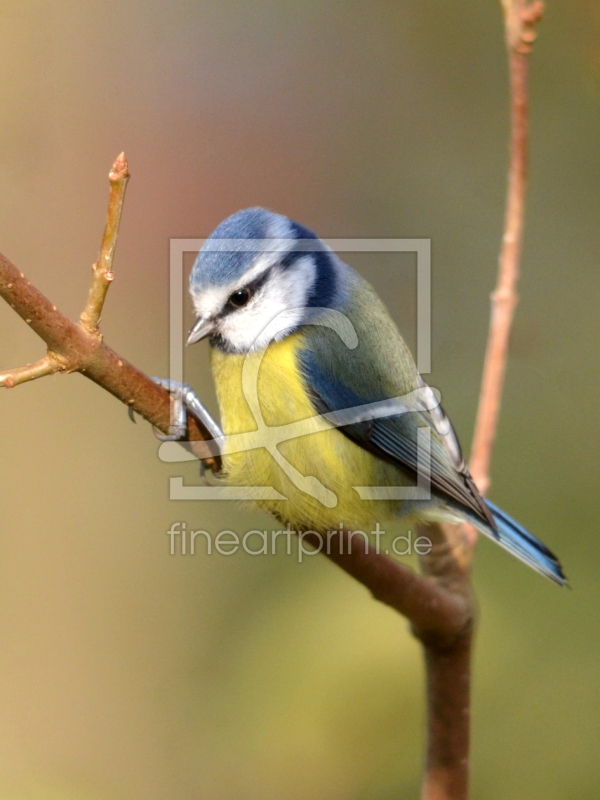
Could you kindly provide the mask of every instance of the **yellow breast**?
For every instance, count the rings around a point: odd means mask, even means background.
[[[398,501],[362,501],[353,486],[392,485],[398,482],[398,471],[354,443],[338,430],[320,420],[309,398],[303,377],[298,367],[298,354],[302,347],[303,333],[296,333],[270,345],[266,350],[241,355],[224,353],[216,348],[211,351],[211,362],[224,429],[227,437],[259,430],[258,442],[265,445],[228,454],[225,458],[225,466],[230,484],[246,486],[271,486],[287,499],[257,501],[259,505],[296,529],[310,529],[322,532],[335,529],[341,523],[345,528],[368,530],[376,521],[383,522],[396,514]],[[304,420],[319,424],[322,430],[275,443],[285,435],[299,432],[285,427]],[[299,430],[306,430],[306,423]]]

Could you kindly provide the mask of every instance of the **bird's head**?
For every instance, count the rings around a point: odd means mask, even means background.
[[[311,231],[281,215],[259,208],[250,208],[236,213],[221,223],[206,241],[198,255],[190,276],[190,292],[197,317],[188,339],[189,345],[209,336],[214,345],[231,352],[243,353],[265,347],[271,340],[285,337],[309,321],[316,309],[334,307],[339,304],[344,292],[341,277],[341,263],[326,245]]]

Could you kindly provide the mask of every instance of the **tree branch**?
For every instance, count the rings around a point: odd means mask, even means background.
[[[63,314],[4,256],[0,253],[0,294],[46,344],[48,349],[47,355],[33,364],[0,373],[0,386],[10,388],[24,382],[58,372],[64,373],[79,372],[100,385],[164,433],[168,433],[171,425],[171,396],[147,376],[105,345],[97,326],[107,289],[111,281],[113,257],[126,182],[129,176],[125,157],[121,154],[110,173],[111,187],[107,222],[98,263],[94,268],[92,284],[84,313],[86,325],[73,323]],[[189,415],[187,436],[189,447],[209,468],[219,470],[220,458],[212,453],[203,440],[213,438],[195,418]]]
[[[0,387],[12,388],[20,384],[55,373],[59,368],[59,362],[48,355],[33,363],[21,367],[8,370],[4,372],[0,373]]]
[[[489,470],[493,445],[496,433],[512,322],[518,299],[516,291],[522,242],[526,185],[528,114],[527,84],[528,80],[528,55],[536,36],[535,26],[541,19],[544,4],[538,0],[530,4],[525,0],[502,0],[505,17],[505,34],[509,64],[511,123],[509,172],[504,231],[500,256],[497,287],[492,295],[492,308],[489,334],[470,464],[471,473],[480,491],[485,494],[490,484]]]
[[[349,532],[344,531],[328,538],[330,543],[324,554],[334,563],[365,586],[377,600],[391,607],[408,619],[415,634],[420,640],[444,649],[452,646],[471,625],[470,595],[462,590],[461,578],[457,571],[447,570],[443,576],[420,575],[410,568],[368,545],[362,537],[351,536]],[[433,548],[429,557],[436,562],[442,558],[439,548],[447,552],[445,542],[432,542]],[[305,533],[304,539],[317,548],[323,543],[317,538]],[[422,530],[423,535],[431,539],[430,528]],[[432,556],[437,547],[439,552]]]
[[[516,290],[522,242],[525,203],[528,119],[527,84],[528,67],[527,58],[536,37],[536,26],[541,20],[544,4],[538,0],[501,0],[504,12],[510,86],[510,157],[504,231],[499,262],[497,287],[492,296],[492,312],[470,464],[470,471],[480,491],[485,494],[490,484],[489,472],[500,407],[510,334],[517,298]],[[427,754],[422,800],[466,800],[468,793],[470,706],[470,668],[475,606],[470,587],[469,572],[477,537],[477,529],[466,523],[459,526],[444,525],[426,529],[436,542],[432,556],[421,561],[424,574],[457,575],[453,590],[463,595],[470,611],[469,623],[455,639],[452,647],[443,649],[424,640],[427,692]]]
[[[374,598],[396,610],[410,621],[413,633],[423,646],[426,672],[427,720],[427,745],[422,800],[465,800],[468,792],[470,709],[470,664],[475,612],[475,603],[469,579],[469,563],[456,557],[455,526],[419,526],[419,535],[428,537],[432,544],[429,554],[421,558],[422,575],[389,557],[377,552],[360,537],[351,537],[347,531],[331,537],[331,544],[324,553],[334,563],[369,589]],[[319,538],[305,534],[304,539],[319,548]]]
[[[107,220],[102,240],[99,258],[92,268],[93,276],[85,308],[81,315],[80,320],[82,327],[90,333],[99,335],[98,328],[105,299],[109,288],[114,278],[112,268],[126,187],[130,175],[125,154],[121,153],[116,160],[109,174],[109,179],[111,188],[108,207]]]

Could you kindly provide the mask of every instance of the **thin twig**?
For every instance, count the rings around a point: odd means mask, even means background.
[[[497,287],[492,296],[492,312],[470,464],[470,470],[480,491],[486,493],[490,483],[489,470],[498,420],[511,326],[517,301],[516,291],[522,242],[525,202],[528,114],[527,92],[528,54],[536,37],[536,25],[541,19],[543,4],[538,0],[501,0],[505,15],[505,34],[509,64],[511,129],[509,174],[504,231],[500,256]],[[477,536],[476,528],[466,523],[460,526],[432,526],[427,533],[435,542],[434,551],[428,559],[420,559],[425,574],[457,575],[454,592],[462,593],[471,613],[468,625],[450,648],[443,649],[424,641],[427,694],[427,752],[422,795],[423,800],[465,800],[468,795],[470,720],[470,679],[475,605],[470,588],[469,571]]]
[[[526,185],[528,116],[527,82],[528,78],[528,55],[536,35],[535,26],[541,19],[544,4],[537,0],[530,4],[525,0],[502,0],[505,16],[506,43],[509,63],[511,123],[509,172],[504,231],[500,256],[497,287],[493,294],[490,327],[470,463],[471,473],[480,491],[485,494],[489,488],[490,478],[489,470],[493,445],[496,433],[511,329],[515,308],[518,300],[516,291],[522,242]]]
[[[80,317],[80,322],[84,329],[93,334],[99,335],[99,324],[105,299],[109,288],[114,278],[113,267],[113,262],[126,188],[130,175],[125,154],[121,153],[115,161],[109,174],[110,190],[107,219],[98,260],[92,267],[93,276],[87,299],[86,305]]]
[[[53,374],[60,369],[59,363],[48,356],[46,356],[36,362],[0,373],[0,387],[12,388],[20,384]]]

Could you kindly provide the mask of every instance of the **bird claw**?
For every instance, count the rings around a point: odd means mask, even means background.
[[[162,441],[179,441],[185,438],[187,430],[187,416],[189,411],[202,424],[214,439],[219,439],[224,437],[223,431],[212,417],[189,384],[156,377],[153,377],[153,381],[170,393],[173,400],[173,420],[168,436],[154,430],[155,436]]]
[[[153,432],[156,438],[162,442],[177,441],[184,439],[187,431],[187,410],[185,400],[185,396],[187,392],[192,391],[189,385],[180,383],[166,379],[155,377],[151,379],[157,384],[168,391],[171,396],[173,405],[172,414],[172,422],[167,435],[160,432],[153,426]]]

